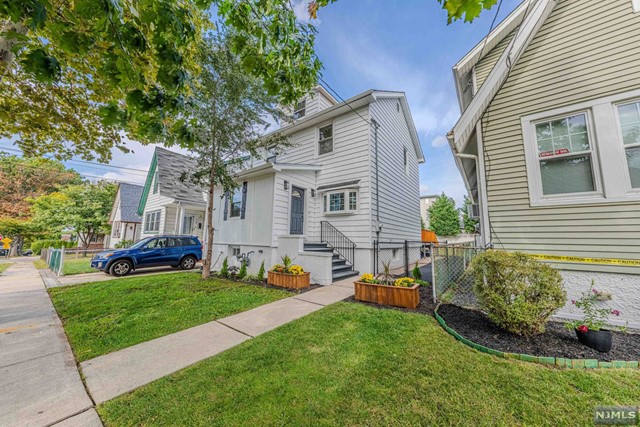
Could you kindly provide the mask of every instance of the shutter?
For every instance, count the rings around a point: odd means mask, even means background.
[[[228,215],[229,203],[229,193],[228,190],[225,194],[224,201],[224,213],[223,220],[227,220]]]
[[[246,204],[247,198],[247,190],[248,184],[245,180],[242,185],[242,198],[241,215],[241,219],[245,219]]]

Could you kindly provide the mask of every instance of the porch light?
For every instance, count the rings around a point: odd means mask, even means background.
[[[315,189],[311,189],[311,197],[316,197],[316,191]]]
[[[289,189],[289,183],[286,179],[284,182],[284,189],[287,190]]]

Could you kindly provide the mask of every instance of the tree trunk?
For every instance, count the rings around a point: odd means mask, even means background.
[[[209,182],[208,196],[208,200],[206,213],[207,217],[207,227],[206,231],[207,235],[206,241],[207,245],[206,252],[203,262],[202,278],[205,279],[209,278],[211,273],[213,252],[214,227],[213,226],[214,196],[215,182],[214,178],[215,170],[213,163],[212,165]]]

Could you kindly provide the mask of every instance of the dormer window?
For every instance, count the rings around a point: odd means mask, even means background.
[[[306,100],[302,100],[295,105],[293,116],[294,120],[299,119],[305,116],[306,110]]]

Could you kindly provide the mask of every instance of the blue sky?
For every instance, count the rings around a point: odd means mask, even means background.
[[[485,36],[497,9],[484,12],[481,17],[472,23],[457,22],[447,26],[446,14],[436,0],[340,0],[320,10],[319,19],[315,21],[318,31],[316,50],[324,65],[323,78],[345,99],[369,89],[394,90],[406,92],[427,162],[420,167],[421,194],[447,193],[461,203],[465,190],[444,135],[452,128],[460,114],[453,82],[451,67]],[[154,147],[131,142],[132,154],[114,153],[112,164],[137,169],[148,169]],[[112,170],[96,166],[67,164],[83,173],[114,179],[144,183],[143,172]],[[504,0],[496,23],[501,20],[519,4],[519,0]],[[293,4],[302,19],[306,17],[305,9],[309,0],[294,0]],[[0,146],[9,146],[8,141],[0,141]]]

